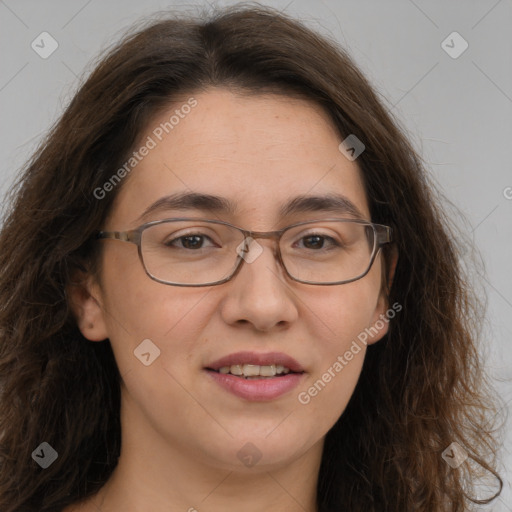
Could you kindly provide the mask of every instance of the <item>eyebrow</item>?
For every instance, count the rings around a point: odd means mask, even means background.
[[[170,210],[188,210],[193,209],[225,214],[235,215],[237,208],[236,203],[224,197],[214,195],[191,192],[190,193],[182,192],[160,198],[148,207],[137,220],[141,221],[147,218],[150,214]],[[301,195],[291,199],[281,206],[279,213],[281,217],[285,217],[306,212],[330,212],[349,215],[361,219],[365,218],[353,202],[343,195],[331,193],[323,195]]]

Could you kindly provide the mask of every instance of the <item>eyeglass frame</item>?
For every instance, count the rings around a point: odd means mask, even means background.
[[[391,227],[361,219],[343,219],[337,218],[309,220],[295,223],[278,230],[264,232],[248,230],[220,220],[184,217],[177,218],[168,218],[145,223],[131,230],[123,231],[100,231],[95,235],[95,240],[110,239],[132,243],[137,245],[139,258],[144,269],[149,278],[164,285],[187,287],[200,287],[220,285],[233,279],[239,272],[245,260],[240,254],[232,272],[228,277],[216,282],[203,284],[194,284],[172,283],[162,280],[150,274],[144,261],[142,253],[142,235],[143,231],[153,226],[174,221],[197,221],[224,225],[240,231],[243,235],[244,250],[247,246],[247,238],[258,239],[270,239],[275,241],[277,250],[275,254],[280,265],[288,277],[294,281],[305,284],[324,286],[340,285],[356,281],[366,276],[370,270],[381,248],[385,245],[393,241],[393,231]],[[374,244],[368,266],[364,273],[352,279],[335,282],[321,283],[300,280],[290,274],[282,258],[280,243],[283,234],[290,229],[302,225],[318,222],[333,222],[350,222],[372,227],[374,234]]]

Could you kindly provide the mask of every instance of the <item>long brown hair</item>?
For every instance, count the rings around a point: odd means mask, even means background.
[[[218,12],[206,20],[176,17],[149,23],[111,49],[79,90],[30,161],[12,191],[0,237],[0,508],[3,512],[56,511],[96,493],[113,473],[120,451],[120,378],[109,342],[90,343],[80,334],[66,293],[77,270],[95,267],[100,255],[89,239],[101,228],[122,183],[100,200],[94,194],[127,159],[147,123],[175,97],[219,85],[252,93],[267,92],[304,97],[326,109],[342,138],[354,133],[366,146],[357,161],[362,171],[373,222],[390,225],[394,230],[399,259],[388,300],[403,307],[391,321],[388,335],[368,349],[360,380],[344,413],[327,435],[318,484],[318,510],[383,511],[463,511],[471,504],[472,490],[467,478],[474,475],[467,464],[452,470],[441,454],[454,441],[466,450],[471,460],[500,479],[493,469],[496,449],[488,391],[476,345],[482,308],[464,278],[452,227],[439,205],[441,200],[429,182],[423,163],[399,127],[345,51],[297,22],[269,8],[240,6]],[[43,470],[32,458],[32,452],[45,441],[59,453],[53,465]]]

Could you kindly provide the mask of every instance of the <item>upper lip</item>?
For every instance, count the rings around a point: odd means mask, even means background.
[[[221,358],[205,366],[206,369],[218,370],[223,367],[239,364],[248,364],[264,366],[273,364],[277,365],[281,365],[289,369],[293,372],[300,373],[305,371],[298,362],[293,358],[284,353],[276,352],[261,353],[246,351],[231,354]]]

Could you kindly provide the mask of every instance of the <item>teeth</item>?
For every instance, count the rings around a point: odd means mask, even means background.
[[[248,379],[263,377],[273,377],[277,375],[290,373],[290,369],[280,365],[268,365],[238,364],[236,365],[227,366],[219,368],[219,373],[224,374],[228,374],[230,373],[237,376],[243,376]]]
[[[272,365],[268,366],[260,366],[260,370],[259,372],[261,376],[272,377],[276,375],[276,365]]]
[[[231,365],[230,370],[230,371],[233,375],[237,375],[239,376],[243,375],[242,365]]]
[[[258,365],[244,364],[243,367],[243,375],[246,377],[260,376],[260,366]]]

